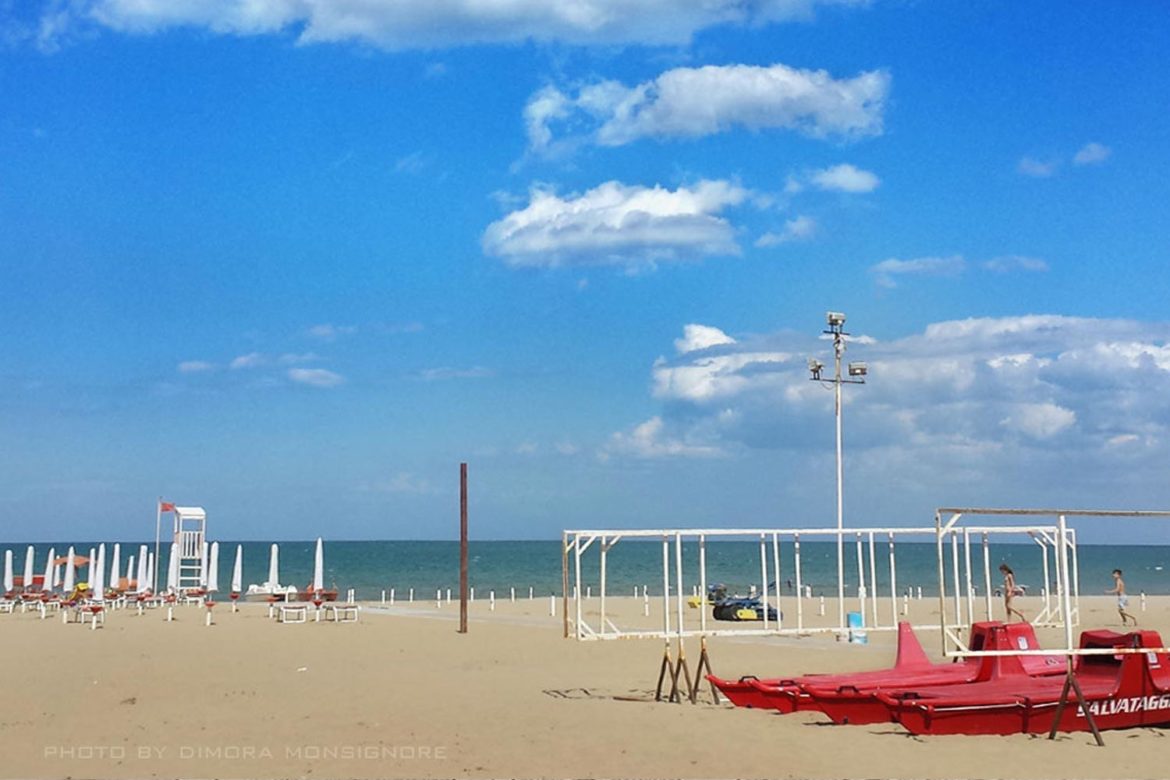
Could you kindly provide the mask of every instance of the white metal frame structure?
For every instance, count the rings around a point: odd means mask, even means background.
[[[1082,650],[1074,645],[1073,628],[1079,624],[1079,575],[1075,529],[1068,527],[1068,517],[1170,518],[1170,511],[1028,509],[965,508],[942,507],[936,510],[935,521],[938,558],[940,633],[943,653],[949,657],[1000,655],[1062,655],[1070,657],[1080,655],[1117,654],[1131,652],[1170,652],[1165,648]],[[953,540],[959,534],[968,535],[986,530],[1001,532],[1022,531],[1028,533],[1042,548],[1053,547],[1054,572],[1050,572],[1046,551],[1044,562],[1045,585],[1052,573],[1056,574],[1055,593],[1045,591],[1045,608],[1040,615],[1047,620],[1042,624],[1063,627],[1066,647],[1032,651],[971,651],[962,640],[947,624],[947,591],[944,540],[949,535]],[[958,523],[967,515],[982,517],[1056,517],[1057,526],[1037,526],[982,528],[965,528]],[[960,615],[963,608],[957,573],[954,578],[954,613]],[[968,610],[972,609],[968,593]]]
[[[180,593],[202,588],[206,554],[206,513],[202,507],[187,507],[175,506],[172,511],[174,518],[173,528],[174,532],[173,540],[178,554],[178,571],[177,586]]]
[[[836,529],[763,529],[655,529],[565,530],[562,539],[564,636],[584,640],[629,639],[681,639],[694,636],[764,636],[846,631],[847,625],[809,626],[804,621],[805,595],[800,545],[801,538],[835,539],[839,535]],[[858,528],[846,532],[855,536],[858,584],[857,603],[868,630],[896,631],[899,617],[896,547],[897,537],[915,536],[940,539],[950,536],[956,595],[961,576],[967,584],[966,611],[957,596],[953,620],[948,623],[946,611],[941,611],[940,625],[953,636],[976,618],[972,537],[981,540],[986,619],[992,619],[993,604],[990,569],[989,535],[1000,532],[1029,533],[1042,552],[1047,580],[1049,549],[1055,554],[1061,529],[1055,526],[957,528],[941,531],[935,528]],[[707,579],[706,542],[711,539],[759,539],[761,585],[765,591],[770,580],[776,588],[760,594],[762,603],[776,608],[777,621],[768,620],[766,607],[763,621],[753,628],[709,627],[706,605]],[[620,540],[634,538],[662,540],[662,628],[627,630],[615,624],[607,611],[607,555]],[[699,610],[697,630],[685,626],[683,542],[698,543],[698,590],[703,608]],[[583,557],[596,541],[599,554],[598,617],[594,625],[585,618],[585,602],[591,598],[582,583]],[[795,623],[785,621],[781,600],[781,542],[792,545]],[[875,587],[879,557],[887,557],[888,609],[881,609]],[[1047,626],[1064,612],[1053,608],[1045,592],[1045,611],[1034,623]],[[878,556],[878,538],[889,547],[886,555]],[[843,592],[844,571],[838,570],[838,592]],[[1071,547],[1075,564],[1075,540]],[[1062,535],[1068,545],[1069,532]]]

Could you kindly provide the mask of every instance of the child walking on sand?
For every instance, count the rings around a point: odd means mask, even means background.
[[[1118,569],[1113,569],[1112,574],[1114,581],[1114,588],[1105,592],[1108,594],[1117,596],[1118,610],[1122,620],[1122,625],[1125,626],[1127,619],[1132,620],[1135,627],[1137,624],[1137,619],[1126,611],[1128,604],[1128,597],[1126,593],[1126,587],[1122,575],[1122,570]]]
[[[1010,621],[1012,614],[1018,616],[1021,622],[1028,622],[1026,617],[1012,606],[1013,599],[1016,594],[1017,587],[1012,569],[1005,563],[999,566],[999,571],[1004,575],[1004,582],[1003,589],[1006,613],[1006,618]]]

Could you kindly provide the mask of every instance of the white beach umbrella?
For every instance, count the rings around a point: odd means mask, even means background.
[[[33,546],[29,546],[27,549],[22,581],[22,588],[26,590],[30,589],[32,585],[34,573],[34,564],[35,552]]]
[[[63,591],[68,594],[74,590],[75,582],[75,567],[74,563],[75,551],[71,545],[68,549],[67,558],[64,568]]]
[[[58,588],[62,585],[62,565],[53,565],[53,587]]]
[[[154,553],[150,552],[147,561],[147,570],[146,579],[148,583],[148,588],[152,593],[156,593],[158,589],[157,584],[154,580],[155,566]]]
[[[316,542],[316,546],[314,564],[314,571],[312,589],[315,593],[321,593],[324,589],[324,571],[323,548],[323,540],[319,537]]]
[[[272,588],[276,588],[279,583],[278,569],[279,557],[278,544],[271,544],[269,572],[267,584]]]
[[[4,561],[3,585],[5,594],[13,591],[14,587],[13,555],[12,550],[5,550]]]
[[[231,584],[231,592],[237,594],[242,591],[242,545],[237,545],[237,549],[236,554]]]
[[[208,558],[206,567],[207,573],[205,587],[209,593],[218,591],[219,542],[213,542],[210,547],[210,557]]]
[[[97,559],[96,548],[90,548],[87,567],[86,581],[91,587],[95,576],[94,571],[96,567]]]
[[[120,560],[120,543],[115,543],[113,546],[111,566],[110,567],[110,576],[109,587],[115,589],[119,588],[121,575]]]
[[[136,578],[136,559],[135,555],[130,555],[127,560],[125,579],[126,583],[126,590],[129,591],[132,582],[134,582]]]
[[[137,593],[145,593],[149,588],[148,549],[146,545],[141,545],[139,549],[138,562],[138,566],[135,579],[136,583]]]
[[[48,555],[42,588],[43,592],[51,592],[53,589],[53,584],[55,567],[53,562],[55,557],[55,548],[50,548]]]
[[[179,568],[178,547],[177,543],[172,543],[170,551],[167,579],[167,587],[168,591],[177,593],[179,584]]]
[[[96,599],[100,600],[104,599],[105,587],[104,576],[105,578],[106,554],[106,550],[104,542],[98,548],[96,564],[91,564],[92,579],[90,583],[90,587]]]
[[[208,544],[205,540],[202,544],[199,575],[199,584],[201,588],[206,589],[208,568],[209,548]]]

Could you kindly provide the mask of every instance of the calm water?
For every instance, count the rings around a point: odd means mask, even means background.
[[[434,598],[435,589],[458,588],[459,543],[452,541],[347,541],[325,543],[326,585],[356,589],[359,599],[378,599],[383,589],[395,588],[401,600],[413,586],[418,599]],[[561,553],[559,540],[514,542],[472,541],[470,547],[470,581],[481,598],[494,588],[497,598],[506,598],[510,587],[526,598],[530,586],[539,597],[561,592]],[[1079,556],[1081,594],[1092,595],[1112,587],[1110,570],[1122,567],[1131,593],[1170,594],[1170,546],[1080,545]],[[607,566],[608,593],[616,595],[632,594],[634,586],[649,586],[651,595],[662,592],[662,543],[625,540],[609,551]],[[743,592],[761,580],[758,542],[719,541],[707,543],[708,582],[724,582],[732,592]],[[897,546],[897,581],[900,592],[908,586],[922,587],[924,594],[937,594],[937,561],[935,544],[900,542]],[[802,583],[813,586],[814,594],[835,595],[836,542],[801,542]],[[1030,592],[1038,593],[1044,581],[1040,548],[1033,544],[990,545],[992,570],[1006,561]],[[314,542],[280,542],[280,583],[306,587],[312,577]],[[244,586],[267,579],[269,543],[243,542]],[[228,591],[236,547],[235,542],[221,542],[219,579],[222,593]],[[584,553],[582,584],[598,589],[598,547],[596,543]],[[878,590],[883,596],[889,592],[888,545],[876,544]],[[697,583],[697,545],[684,545],[684,590]],[[856,545],[848,541],[845,550],[847,593],[855,594],[857,579]],[[781,584],[795,580],[793,546],[781,544]],[[0,553],[12,549],[16,576],[22,574],[27,545],[0,545]],[[981,546],[973,545],[974,582],[981,593],[983,585]],[[36,573],[43,573],[49,544],[36,544]],[[124,572],[128,554],[137,553],[139,543],[122,543],[122,566]],[[77,554],[86,555],[93,542],[74,542]],[[167,547],[164,543],[159,577],[165,582]],[[768,578],[772,578],[771,545],[767,546]],[[869,579],[868,545],[865,549],[865,577]],[[63,555],[68,545],[57,543],[56,555]],[[997,587],[1001,579],[992,571],[992,586]]]

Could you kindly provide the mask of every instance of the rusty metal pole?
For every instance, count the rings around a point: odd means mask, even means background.
[[[467,463],[460,463],[460,622],[459,633],[468,633],[468,500],[467,477]]]

